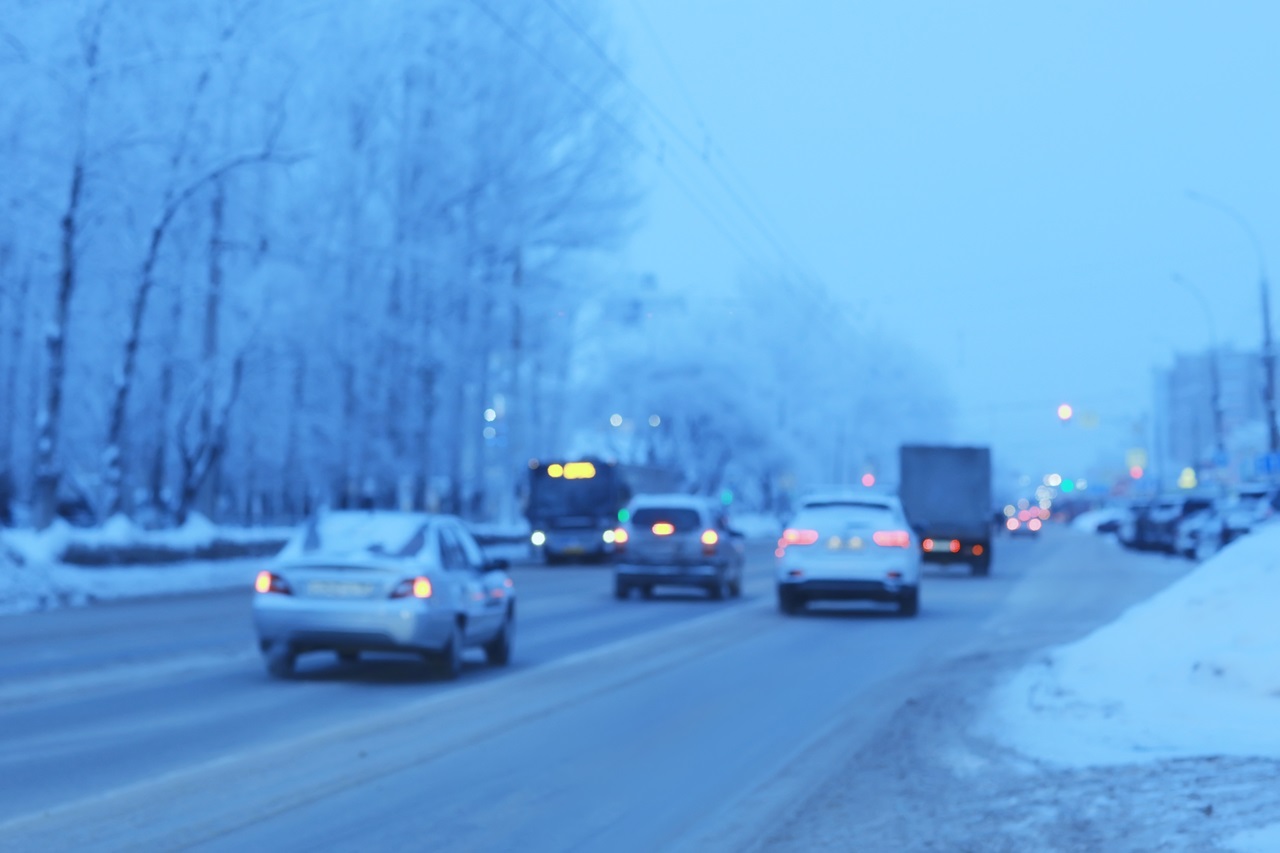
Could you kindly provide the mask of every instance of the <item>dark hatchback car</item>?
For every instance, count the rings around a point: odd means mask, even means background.
[[[712,599],[741,596],[745,554],[742,534],[731,528],[722,509],[703,498],[687,495],[639,495],[622,512],[626,519],[614,532],[614,573],[615,595],[618,599],[627,599],[633,590],[638,590],[647,598],[658,585],[704,589]]]

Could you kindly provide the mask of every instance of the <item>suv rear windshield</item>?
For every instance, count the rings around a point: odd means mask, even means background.
[[[803,509],[792,522],[791,527],[826,531],[851,525],[879,529],[892,529],[901,525],[891,510],[880,504],[835,504],[826,506],[810,507]]]
[[[647,507],[636,509],[632,515],[632,525],[638,528],[648,528],[657,523],[664,522],[672,524],[676,532],[681,532],[699,529],[702,525],[699,514],[696,510],[687,508],[674,508],[668,509]]]

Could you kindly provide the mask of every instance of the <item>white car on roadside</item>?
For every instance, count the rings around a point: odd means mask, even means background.
[[[921,548],[896,496],[834,495],[809,497],[778,541],[776,572],[778,606],[783,613],[798,613],[810,602],[827,600],[895,603],[902,616],[914,616],[918,613],[921,575]]]

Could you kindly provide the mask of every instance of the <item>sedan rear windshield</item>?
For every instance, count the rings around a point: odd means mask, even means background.
[[[672,508],[668,509],[647,507],[636,509],[632,515],[632,525],[638,528],[648,528],[655,524],[664,522],[673,525],[675,532],[698,530],[702,525],[699,514],[696,510],[687,508]]]

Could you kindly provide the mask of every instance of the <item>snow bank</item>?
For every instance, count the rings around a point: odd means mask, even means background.
[[[1280,622],[1275,609],[1280,597],[1280,527],[1267,527],[1233,544],[1175,584],[1081,640],[1053,651],[1047,659],[1024,669],[996,691],[988,723],[993,734],[1028,755],[1075,766],[1124,763],[1148,759],[1217,755],[1280,757]]]
[[[16,529],[4,532],[11,548],[27,564],[49,564],[62,561],[84,565],[107,565],[125,563],[171,563],[179,560],[258,555],[274,552],[295,531],[294,527],[221,527],[200,514],[192,514],[181,527],[163,530],[145,530],[123,515],[115,515],[98,528],[76,528],[59,519],[46,530]]]

